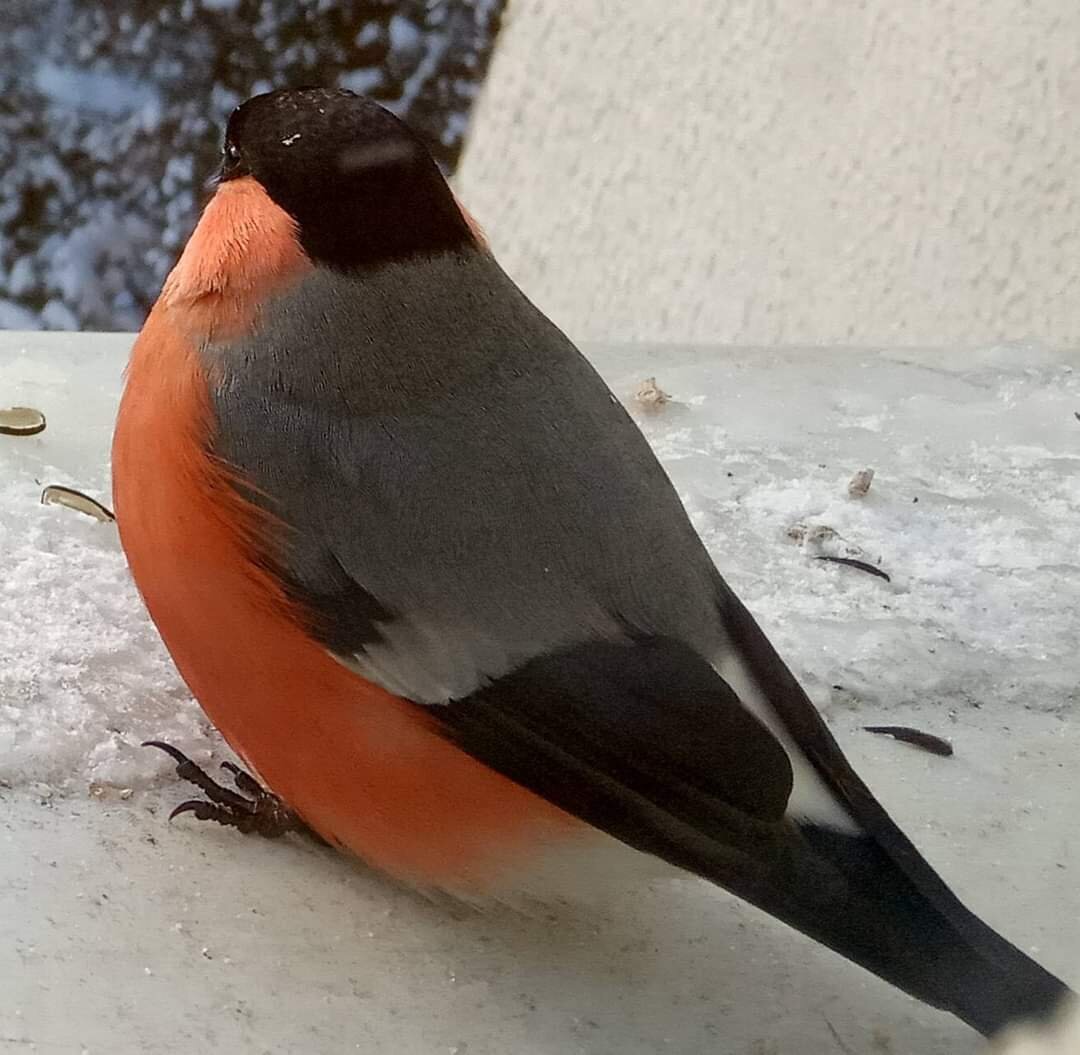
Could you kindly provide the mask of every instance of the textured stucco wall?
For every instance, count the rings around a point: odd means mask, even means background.
[[[506,24],[475,121],[457,186],[513,276],[575,337],[715,340],[727,342],[956,343],[1035,338],[1059,344],[1080,341],[1080,2],[1068,0],[510,0]]]

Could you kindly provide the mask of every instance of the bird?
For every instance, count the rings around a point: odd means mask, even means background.
[[[155,741],[206,794],[174,810],[268,836],[300,828],[409,885],[470,898],[500,897],[548,871],[573,878],[578,862],[635,861],[715,883],[910,994],[990,1036],[1019,1021],[1050,1019],[1071,991],[963,906],[854,771],[804,690],[716,568],[640,429],[586,359],[505,273],[416,133],[377,102],[343,89],[285,88],[251,97],[229,116],[215,188],[133,346],[112,443],[114,502],[122,547],[146,607],[188,688],[246,767],[230,766],[236,787],[222,786],[172,745]]]

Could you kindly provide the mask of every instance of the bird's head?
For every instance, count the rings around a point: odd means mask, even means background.
[[[436,163],[415,133],[394,115],[374,101],[342,89],[302,88],[278,90],[251,98],[236,109],[228,122],[218,178],[219,185],[246,178],[256,181],[269,197],[296,222],[299,245],[314,263],[343,268],[369,267],[417,256],[452,251],[477,241]]]

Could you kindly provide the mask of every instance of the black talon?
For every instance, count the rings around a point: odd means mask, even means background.
[[[216,819],[214,812],[217,807],[208,801],[191,799],[181,803],[172,810],[167,818],[170,823],[179,816],[188,813],[195,814],[197,819],[201,820]]]
[[[178,749],[166,742],[154,740],[150,740],[142,742],[141,747],[153,747],[161,750],[168,754],[179,764],[189,763],[191,760]]]
[[[236,785],[241,791],[256,798],[266,794],[265,789],[248,773],[230,761],[221,761],[221,767],[232,774]]]
[[[170,821],[182,814],[191,814],[199,821],[211,820],[221,825],[235,828],[244,834],[255,832],[271,838],[284,833],[281,831],[270,831],[260,825],[259,815],[254,812],[241,813],[205,800],[192,800],[184,801],[169,814]]]
[[[181,815],[190,813],[198,820],[211,820],[221,825],[235,828],[243,833],[256,833],[267,838],[275,838],[290,831],[307,831],[321,842],[321,838],[307,828],[303,821],[276,796],[261,786],[256,779],[232,762],[224,761],[220,766],[231,774],[237,787],[250,798],[220,784],[176,747],[161,741],[147,741],[142,745],[163,750],[177,763],[176,772],[180,778],[198,787],[206,796],[206,800],[192,799],[182,802],[169,814],[169,822]]]
[[[172,745],[159,741],[146,741],[143,745],[157,748],[164,751],[177,762],[176,773],[181,779],[193,784],[205,793],[211,801],[220,805],[240,810],[253,811],[256,805],[230,789],[219,784],[196,763]],[[264,791],[253,779],[249,778],[260,793]]]

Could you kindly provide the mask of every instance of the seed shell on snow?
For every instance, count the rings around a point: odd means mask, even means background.
[[[855,498],[863,497],[868,493],[875,474],[873,468],[867,468],[857,472],[848,484],[848,495]]]
[[[920,748],[930,753],[943,757],[951,757],[954,753],[952,744],[944,739],[923,731],[903,726],[864,726],[865,731],[876,734],[889,736],[897,740]]]
[[[42,412],[33,408],[17,406],[0,410],[0,434],[19,436],[29,436],[38,434],[46,429],[46,418]]]
[[[53,504],[65,506],[92,517],[101,522],[106,523],[115,521],[115,516],[112,511],[95,499],[75,489],[59,485],[48,485],[41,493],[41,503],[46,505]]]
[[[655,412],[671,401],[671,396],[659,387],[655,377],[648,377],[642,381],[634,397],[636,402],[646,411]]]
[[[879,567],[862,560],[837,556],[825,555],[818,555],[814,559],[824,562],[832,563],[856,569],[883,579],[887,582],[891,582],[891,576]]]

